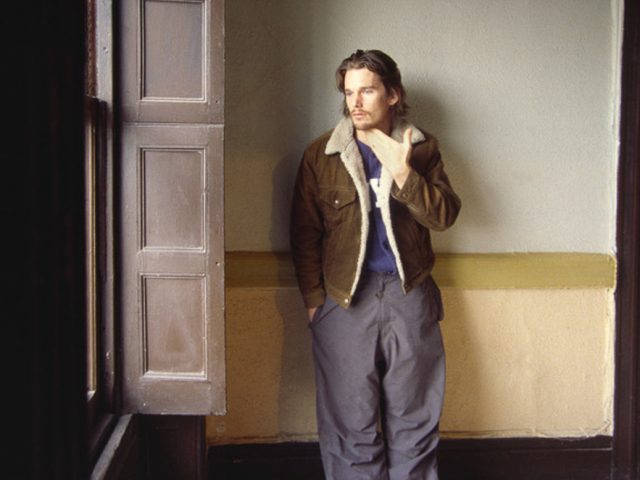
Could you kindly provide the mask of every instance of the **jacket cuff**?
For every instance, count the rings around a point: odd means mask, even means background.
[[[392,195],[394,198],[402,203],[406,204],[410,203],[417,191],[420,191],[420,186],[423,178],[412,168],[402,188],[399,188],[395,182],[393,183],[392,190]]]
[[[323,290],[317,290],[304,294],[303,295],[303,300],[306,308],[313,308],[318,307],[324,303],[326,298],[326,292]]]

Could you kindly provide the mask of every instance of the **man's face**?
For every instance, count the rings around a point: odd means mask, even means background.
[[[345,75],[344,90],[346,104],[357,132],[377,128],[388,134],[390,130],[392,117],[391,108],[398,100],[398,95],[394,90],[387,92],[379,75],[365,68],[347,70]]]

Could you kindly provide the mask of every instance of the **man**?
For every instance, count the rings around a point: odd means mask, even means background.
[[[342,62],[335,75],[338,88],[344,95],[344,117],[333,130],[318,138],[305,150],[296,181],[291,215],[291,246],[296,273],[312,331],[316,377],[318,430],[325,474],[328,479],[389,479],[394,480],[437,479],[436,449],[444,391],[444,353],[439,325],[442,315],[440,293],[431,276],[434,260],[429,231],[442,231],[454,223],[461,205],[445,173],[435,138],[406,122],[405,92],[396,63],[381,50],[357,51]]]

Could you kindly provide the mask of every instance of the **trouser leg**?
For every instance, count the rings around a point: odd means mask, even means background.
[[[381,346],[387,366],[382,378],[383,420],[389,476],[389,480],[434,480],[438,479],[436,451],[439,439],[438,427],[443,404],[445,381],[445,357],[439,323],[441,312],[440,294],[432,279],[428,279],[423,286],[413,290],[406,297],[400,289],[399,281],[385,289],[384,313],[385,323],[381,333]]]
[[[438,441],[438,427],[444,392],[444,354],[438,321],[441,314],[439,291],[431,279],[404,296],[397,277],[372,274],[364,280],[350,309],[344,310],[329,299],[312,323],[314,357],[316,372],[318,431],[326,479],[388,479],[392,480],[437,479],[435,451]],[[380,435],[377,426],[381,419],[385,438]]]
[[[316,375],[316,394],[318,432],[326,480],[387,480],[385,452],[384,444],[378,428],[380,389],[379,375],[376,369],[379,333],[378,322],[379,303],[369,285],[362,285],[360,293],[364,301],[354,301],[349,309],[345,310],[328,299],[311,324]]]

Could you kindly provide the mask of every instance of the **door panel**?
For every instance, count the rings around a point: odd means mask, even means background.
[[[172,149],[144,148],[141,152],[140,178],[141,202],[141,237],[143,250],[155,249],[204,251],[205,243],[205,234],[206,198],[205,153],[203,149],[188,148],[180,149]]]
[[[122,86],[122,113],[124,122],[164,122],[223,123],[223,2],[219,0],[130,0],[122,3],[121,21],[123,37],[122,60],[123,65]]]
[[[198,414],[223,413],[225,408],[224,369],[224,306],[223,183],[222,174],[223,130],[221,126],[154,125],[126,124],[122,135],[122,290],[124,330],[124,406],[127,412],[151,413]]]

